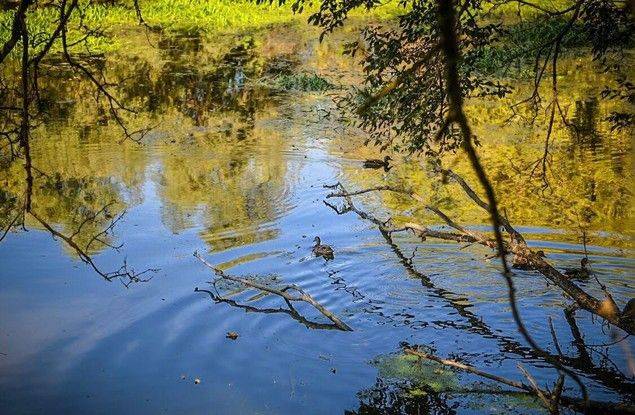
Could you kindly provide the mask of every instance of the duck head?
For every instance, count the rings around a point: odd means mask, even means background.
[[[315,246],[319,246],[321,243],[320,237],[316,236],[313,241],[315,244]]]
[[[582,269],[586,269],[589,262],[588,258],[585,257],[581,259],[581,265]]]

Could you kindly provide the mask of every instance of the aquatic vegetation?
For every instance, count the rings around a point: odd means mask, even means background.
[[[388,355],[380,356],[373,360],[373,364],[378,370],[379,374],[382,378],[403,380],[411,382],[413,386],[411,390],[412,395],[425,394],[425,389],[431,390],[437,392],[457,390],[459,386],[458,380],[456,374],[451,370],[434,362],[422,360],[414,356],[403,354],[390,354]]]
[[[310,92],[311,91],[323,91],[332,89],[336,86],[326,79],[316,74],[299,73],[299,74],[282,75],[276,78],[275,77],[274,85],[279,88],[285,90]]]

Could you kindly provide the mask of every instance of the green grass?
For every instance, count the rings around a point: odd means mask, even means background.
[[[515,19],[521,17],[524,19],[530,19],[542,16],[542,12],[534,7],[526,6],[522,6],[520,14],[518,8],[519,4],[515,2],[506,2],[508,3],[498,4],[494,7],[493,3],[488,10],[489,14],[492,18]],[[535,0],[530,2],[543,9],[552,11],[563,10],[571,6],[571,0]]]
[[[303,16],[294,15],[289,7],[258,5],[251,1],[243,0],[141,0],[142,13],[145,21],[151,26],[170,31],[205,31],[211,33],[250,30],[307,18]],[[107,36],[100,38],[91,38],[90,48],[102,51],[107,51],[118,47],[117,39],[119,31],[138,26],[136,14],[131,1],[123,1],[114,6],[102,4],[91,4],[86,0],[80,0],[80,8],[85,26],[92,28],[101,28]],[[55,25],[58,15],[57,9],[44,7],[28,13],[27,22],[31,33],[50,33]],[[0,43],[9,37],[14,12],[2,12],[0,16]],[[69,41],[79,39],[81,34],[78,28],[80,21],[80,10],[75,10],[70,22]]]
[[[201,1],[183,0],[161,0],[157,1],[146,1],[141,3],[144,18],[151,25],[158,25],[164,28],[181,30],[194,29],[201,29],[211,31],[245,29],[253,29],[273,24],[286,23],[299,17],[294,15],[289,7],[283,7],[264,5],[258,5],[251,1],[239,0],[205,0]],[[132,15],[133,23],[136,17]]]
[[[260,29],[268,26],[296,22],[305,22],[314,7],[305,9],[304,14],[294,14],[289,5],[282,6],[265,4],[259,5],[252,0],[140,0],[143,18],[149,26],[169,31],[218,33],[225,32],[242,32]],[[91,28],[101,28],[107,36],[100,38],[91,38],[89,45],[93,50],[106,52],[119,48],[118,35],[127,29],[138,27],[138,20],[131,0],[119,0],[115,5],[101,4],[92,4],[87,0],[80,0],[80,8],[74,11],[69,28],[69,41],[78,40],[82,35],[77,29],[80,22],[80,9],[83,16],[84,25]],[[51,33],[58,17],[58,10],[50,7],[41,7],[27,14],[27,22],[31,33]],[[370,12],[360,11],[353,12],[351,16],[369,15],[376,19],[386,19],[395,16],[400,8],[395,0]],[[14,12],[2,12],[0,16],[0,43],[9,37]]]
[[[298,15],[293,13],[290,6],[260,5],[251,0],[140,0],[143,16],[148,25],[170,32],[190,32],[214,34],[223,33],[249,32],[276,25],[305,22],[315,5]],[[515,10],[508,5],[496,10],[497,19],[505,20],[509,29],[500,41],[486,48],[477,61],[477,69],[483,73],[505,76],[523,77],[530,73],[532,64],[530,57],[534,56],[536,48],[547,39],[555,37],[566,22],[562,19],[543,19],[539,17],[527,17],[536,11],[528,7],[523,9],[523,20],[519,20]],[[139,28],[132,0],[118,0],[115,5],[91,4],[89,0],[80,0],[80,10],[75,11],[69,28],[69,42],[73,42],[84,36],[78,29],[81,11],[84,25],[91,28],[101,28],[106,36],[89,38],[88,47],[94,52],[110,52],[122,48],[130,38],[130,29]],[[57,19],[57,10],[49,7],[41,7],[28,13],[28,23],[31,33],[50,33]],[[388,20],[404,12],[396,0],[391,0],[384,5],[369,12],[364,9],[353,11],[352,17],[364,16],[376,20]],[[297,78],[278,79],[279,86],[284,89],[320,90],[326,88],[326,84],[320,84],[318,79]],[[568,52],[585,43],[581,27],[575,26],[563,42],[563,51]],[[2,12],[0,16],[0,44],[9,37],[13,12]],[[549,8],[560,8],[564,0],[538,0],[539,5]],[[32,48],[37,49],[38,39],[34,36]],[[83,50],[84,45],[77,45],[75,50]],[[58,41],[52,51],[60,50]]]

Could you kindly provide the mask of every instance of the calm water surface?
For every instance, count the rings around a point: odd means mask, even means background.
[[[34,131],[34,162],[38,170],[33,208],[63,232],[73,233],[86,218],[108,203],[107,212],[82,228],[75,238],[85,243],[114,218],[123,215],[111,234],[90,245],[95,261],[105,271],[117,270],[124,261],[136,270],[158,269],[149,281],[129,285],[101,278],[61,241],[27,221],[28,231],[11,232],[0,246],[0,413],[119,413],[328,414],[389,412],[390,407],[418,413],[462,413],[541,412],[535,401],[468,393],[467,389],[491,387],[470,376],[427,365],[419,368],[398,354],[401,342],[428,346],[442,356],[456,357],[503,376],[520,379],[516,364],[521,363],[542,382],[554,381],[557,374],[535,358],[517,333],[497,263],[483,260],[489,251],[430,240],[422,244],[406,235],[394,237],[399,251],[387,244],[377,229],[352,214],[338,215],[323,203],[330,184],[341,181],[352,189],[390,181],[415,185],[430,184],[417,159],[400,160],[391,172],[359,170],[360,160],[371,153],[361,147],[362,136],[325,115],[334,108],[329,93],[275,91],[252,80],[290,71],[311,71],[330,76],[351,71],[328,44],[319,47],[311,40],[273,33],[262,39],[241,39],[221,53],[198,37],[164,38],[150,52],[104,61],[108,74],[119,81],[119,93],[143,110],[132,122],[157,125],[141,145],[119,141],[121,134],[87,92],[90,86],[69,77],[59,65],[50,65],[63,81],[49,87],[51,116]],[[617,213],[597,214],[586,222],[592,236],[588,248],[593,268],[621,303],[634,295],[635,265],[630,249],[630,140],[616,144],[597,126],[594,139],[565,132],[555,156],[575,160],[582,156],[598,181],[608,180],[589,209],[613,206]],[[593,352],[591,362],[580,358],[562,311],[565,298],[534,273],[516,272],[521,310],[528,328],[546,349],[557,354],[546,323],[551,317],[570,365],[588,382],[593,399],[632,400],[634,381],[628,375],[626,351],[632,340],[597,350],[608,355],[617,367]],[[215,302],[203,291],[214,276],[192,256],[195,250],[232,275],[273,276],[300,286],[355,329],[351,332],[311,328],[283,313],[265,313]],[[558,268],[577,264],[582,250],[570,219],[549,227],[540,218],[567,216],[562,208],[515,206],[509,201],[515,220]],[[23,178],[19,164],[2,170],[2,223],[7,222],[19,204]],[[370,196],[358,204],[384,218],[412,207],[404,201]],[[433,194],[454,214],[475,226],[487,224],[483,214],[444,199],[449,189]],[[579,312],[578,323],[589,344],[610,341],[600,324]],[[276,297],[253,298],[255,291],[234,293],[233,300],[262,310],[285,306]],[[311,256],[312,239],[318,235],[335,249],[334,261]],[[324,324],[324,318],[308,308],[299,307],[307,319]],[[576,192],[573,181],[555,184],[569,188],[577,204],[587,196]],[[413,263],[419,275],[408,269],[399,255],[409,258],[418,244]],[[598,104],[580,97],[581,114]],[[505,136],[505,149],[516,149],[512,132]],[[585,288],[599,296],[597,285],[588,282]],[[224,337],[230,330],[240,334],[236,341]],[[581,125],[599,117],[597,108]],[[499,186],[513,181],[495,176]],[[523,190],[515,190],[516,200],[523,200]],[[409,215],[426,220],[415,208]],[[541,149],[527,145],[527,154]]]

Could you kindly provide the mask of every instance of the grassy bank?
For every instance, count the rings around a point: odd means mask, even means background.
[[[294,14],[289,5],[282,6],[265,4],[258,5],[254,0],[139,0],[144,20],[150,27],[167,32],[215,34],[252,33],[275,25],[304,24],[316,5],[300,14]],[[485,75],[507,78],[525,78],[531,75],[536,51],[546,40],[554,38],[567,23],[566,17],[549,19],[542,18],[539,11],[530,7],[523,8],[522,13],[509,3],[490,11],[492,20],[505,22],[506,29],[498,41],[484,48],[476,63],[477,69]],[[80,0],[79,9],[75,11],[69,27],[69,43],[75,43],[84,37],[84,30],[80,30],[80,25],[93,29],[100,29],[104,36],[91,36],[85,43],[92,52],[112,52],[128,48],[138,37],[132,36],[132,30],[141,31],[132,0]],[[59,13],[54,7],[40,7],[28,14],[29,33],[50,33],[53,29]],[[404,13],[397,0],[393,0],[369,12],[364,9],[354,11],[350,17],[363,17],[376,21],[386,21]],[[575,25],[562,42],[563,55],[578,50],[587,43],[581,26]],[[2,12],[0,16],[0,42],[8,38],[14,12]],[[564,0],[546,1],[537,1],[541,7],[556,9],[564,7]],[[43,43],[35,36],[30,47],[36,49]],[[86,50],[84,43],[74,47],[79,52]],[[52,49],[59,50],[59,42]]]
[[[211,32],[252,30],[275,24],[288,23],[302,18],[293,14],[290,8],[264,5],[258,5],[248,0],[206,0],[202,1],[180,0],[167,0],[145,1],[141,0],[143,18],[149,26],[169,31],[207,31]],[[69,28],[70,41],[77,40],[83,35],[79,28],[80,24],[92,29],[99,28],[105,33],[102,37],[91,37],[89,44],[91,48],[101,51],[111,51],[119,48],[118,36],[123,30],[138,26],[138,20],[132,2],[128,0],[111,4],[93,4],[87,0],[80,0],[79,9],[74,11]],[[30,33],[51,33],[59,14],[57,9],[49,7],[42,7],[26,15]],[[5,12],[0,15],[0,39],[8,38],[14,12]]]
[[[282,6],[265,4],[258,5],[254,0],[140,0],[143,18],[150,27],[167,31],[184,32],[205,32],[209,33],[230,32],[245,32],[264,28],[273,25],[306,22],[311,9],[306,9],[303,14],[294,14],[289,5]],[[114,1],[114,4],[85,0],[80,0],[78,9],[74,13],[70,23],[69,43],[79,39],[84,35],[79,28],[81,24],[92,29],[100,28],[105,34],[101,37],[91,37],[89,44],[91,49],[104,52],[116,50],[121,46],[118,37],[128,29],[139,26],[132,0]],[[59,11],[52,7],[41,7],[27,14],[27,22],[31,33],[51,33],[58,18]],[[375,19],[386,19],[396,16],[399,9],[397,1],[391,1],[385,5],[373,10],[369,16]],[[0,12],[0,43],[9,38],[14,11]],[[361,16],[364,12],[355,11],[352,16]],[[35,41],[33,46],[38,47]]]

